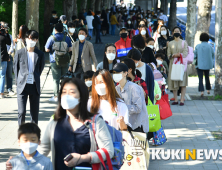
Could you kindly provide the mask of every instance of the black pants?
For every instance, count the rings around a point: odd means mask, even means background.
[[[137,128],[133,130],[132,128],[128,126],[128,130],[136,132],[140,132],[144,133],[143,128],[143,126]]]
[[[199,89],[197,89],[201,92],[205,91],[204,90],[203,79],[203,72],[205,76],[206,90],[211,90],[211,88],[209,76],[209,70],[202,70],[197,68],[197,70],[199,81]]]
[[[75,77],[80,79],[83,80],[83,74],[84,74],[82,66],[77,64],[76,68],[74,73]]]
[[[101,42],[100,33],[100,29],[96,29],[96,43]]]
[[[34,84],[26,84],[26,85],[22,93],[21,94],[17,94],[18,110],[18,124],[20,125],[25,122],[26,110],[27,99],[29,95],[30,108],[31,122],[38,124],[39,107],[40,99],[40,95],[37,90],[35,82]]]

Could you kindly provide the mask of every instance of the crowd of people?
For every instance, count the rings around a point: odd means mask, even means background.
[[[53,80],[53,95],[49,101],[59,103],[55,113],[51,118],[43,134],[40,143],[40,130],[38,126],[38,119],[41,89],[40,84],[40,77],[45,65],[44,53],[36,47],[40,35],[34,30],[28,30],[27,26],[23,25],[19,28],[19,36],[13,40],[8,33],[7,23],[1,22],[6,31],[4,35],[0,34],[1,52],[1,71],[0,88],[1,98],[4,98],[5,74],[7,79],[7,90],[11,95],[15,95],[12,86],[12,69],[15,74],[15,81],[17,86],[18,116],[19,129],[17,134],[22,153],[6,162],[6,169],[25,169],[30,166],[34,170],[40,165],[45,169],[64,170],[69,170],[76,166],[85,167],[91,167],[91,164],[100,163],[101,161],[96,153],[97,149],[101,153],[103,160],[107,159],[105,153],[101,148],[105,148],[112,159],[114,152],[113,143],[105,122],[116,129],[123,131],[127,130],[137,132],[146,133],[149,140],[155,137],[153,132],[149,132],[149,118],[147,108],[149,102],[155,104],[167,92],[173,91],[174,96],[172,105],[184,106],[186,87],[188,83],[188,75],[185,69],[182,80],[173,80],[171,74],[174,61],[184,58],[189,54],[187,42],[181,38],[181,28],[176,26],[170,31],[167,26],[168,19],[161,9],[154,11],[149,10],[145,11],[139,7],[126,8],[113,5],[111,9],[105,9],[96,12],[83,10],[78,16],[73,16],[71,21],[67,21],[65,14],[58,17],[56,11],[52,11],[52,18],[50,22],[52,34],[48,39],[45,45],[45,52],[49,52],[50,63]],[[207,82],[206,86],[208,93],[211,88],[209,80],[209,71],[213,66],[214,53],[206,42],[210,39],[208,34],[204,33],[199,37],[202,43],[196,47],[194,54],[200,82],[199,91],[203,92],[204,88],[202,82],[204,71]],[[103,60],[98,64],[93,45],[90,41],[95,33],[96,39],[95,43],[102,43],[100,35],[104,36],[107,34],[116,35],[116,26],[120,37],[119,41],[105,45]],[[92,130],[86,126],[86,122],[90,122],[91,118],[97,114],[102,115],[98,118],[96,126],[97,132],[94,136]],[[31,123],[25,123],[26,105],[28,97],[30,102]],[[71,78],[60,79],[68,72],[73,73]],[[179,88],[181,88],[181,98],[179,103],[177,97]],[[51,161],[45,157],[51,152]],[[68,155],[71,159],[63,159]],[[201,59],[205,56],[206,63]],[[152,145],[157,145],[153,140]],[[38,144],[40,146],[37,152]]]

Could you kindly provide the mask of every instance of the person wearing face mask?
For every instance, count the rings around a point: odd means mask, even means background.
[[[52,161],[51,163],[50,159],[41,154],[37,151],[37,149],[41,142],[40,139],[40,135],[41,131],[39,127],[36,124],[32,123],[25,123],[20,126],[18,130],[18,143],[21,149],[21,153],[9,160],[6,168],[7,170],[11,167],[10,169],[16,170],[27,169],[37,170],[42,170],[46,169],[49,170],[53,170]]]
[[[56,11],[52,11],[52,16],[50,20],[51,31],[50,32],[54,31],[53,30],[53,29],[58,22],[59,18],[58,19],[57,12]]]
[[[159,19],[158,20],[158,25],[157,29],[154,33],[153,38],[155,41],[161,36],[161,26],[165,25],[164,24],[164,21]]]
[[[143,79],[145,81],[148,89],[150,101],[151,100],[153,103],[154,99],[154,77],[152,69],[145,63],[141,61],[142,57],[141,53],[140,51],[136,49],[131,49],[127,56],[127,57],[132,59],[134,62],[137,70],[138,69],[141,73],[142,74],[141,79]]]
[[[148,91],[147,86],[145,81],[141,79],[142,75],[140,71],[136,69],[136,68],[135,64],[133,60],[129,58],[126,58],[122,60],[122,63],[126,64],[128,68],[128,75],[127,73],[128,80],[129,80],[137,84],[143,88],[146,104],[148,103]]]
[[[119,25],[119,22],[118,22],[116,17],[113,12],[111,12],[110,17],[111,31],[111,35],[114,36],[115,36],[116,26],[117,25]]]
[[[126,27],[129,33],[129,34],[130,39],[133,35],[133,24],[131,19],[130,18],[127,20]]]
[[[95,152],[96,151],[100,152],[104,161],[106,157],[104,153],[100,148],[105,148],[109,155],[111,159],[114,154],[114,150],[112,140],[106,124],[104,120],[100,117],[97,117],[95,127],[96,125],[97,132],[94,137],[93,132],[91,127],[85,125],[90,125],[90,121],[92,120],[93,114],[87,110],[87,104],[89,97],[88,88],[82,80],[75,78],[71,79],[67,78],[62,82],[61,87],[58,98],[58,106],[54,116],[50,120],[42,136],[40,145],[39,152],[48,157],[51,150],[51,157],[54,170],[68,170],[72,169],[78,165],[80,167],[91,167],[91,164],[100,163],[100,159]],[[72,155],[72,159],[69,161],[64,161],[64,158],[70,154]],[[96,142],[99,145],[97,150]]]
[[[138,28],[135,33],[135,35],[141,34],[139,33],[141,32],[143,27],[145,27],[146,28],[148,32],[148,36],[151,37],[151,35],[150,30],[146,27],[147,23],[143,20],[142,19],[139,23]]]
[[[57,102],[58,100],[57,96],[58,96],[60,81],[61,76],[65,74],[67,72],[68,68],[68,63],[63,65],[58,65],[58,63],[56,63],[56,56],[55,51],[53,48],[53,46],[55,42],[55,40],[60,41],[61,41],[64,39],[67,45],[68,51],[69,52],[73,51],[72,50],[72,44],[70,38],[63,33],[63,24],[61,23],[57,23],[55,27],[55,33],[54,37],[52,36],[49,37],[46,43],[45,47],[45,51],[50,53],[50,64],[52,71],[53,82],[53,86],[54,96],[53,96],[48,100],[51,102]]]
[[[107,44],[105,47],[104,55],[103,60],[103,61],[98,64],[96,69],[98,70],[101,69],[112,70],[113,66],[117,63],[116,54],[116,46],[113,44]]]
[[[169,70],[169,68],[167,62],[165,60],[165,55],[163,51],[164,50],[160,50],[156,52],[155,57],[157,61],[157,69],[161,72],[163,76],[166,80],[166,82],[168,82],[167,77]]]
[[[15,77],[15,81],[17,85],[17,91],[18,113],[18,124],[20,125],[25,122],[26,108],[27,98],[29,97],[30,104],[30,108],[31,122],[38,123],[39,108],[40,98],[40,77],[43,70],[44,69],[45,61],[44,53],[37,48],[35,47],[37,42],[38,42],[39,36],[38,32],[34,30],[29,30],[26,34],[26,48],[22,48],[22,49],[17,51],[14,57],[13,70],[14,68]]]
[[[91,97],[92,91],[92,80],[93,74],[96,72],[92,71],[88,70],[90,71],[85,72],[84,75],[84,79],[85,83],[88,88],[89,93],[89,97]]]
[[[79,41],[76,41],[73,45],[72,55],[68,71],[73,71],[75,75],[75,77],[79,78],[83,80],[83,73],[89,70],[92,70],[91,59],[93,60],[94,66],[96,69],[97,65],[97,61],[92,43],[86,40],[87,34],[88,34],[86,28],[80,28],[79,31],[78,35]]]
[[[116,83],[120,83],[116,86],[116,89],[119,95],[124,101],[127,106],[129,113],[129,123],[133,126],[127,128],[131,130],[138,132],[147,133],[149,130],[149,126],[148,115],[145,101],[144,92],[141,86],[137,85],[137,84],[127,80],[128,68],[126,64],[122,63],[116,63],[112,71],[113,75],[113,78]]]
[[[152,36],[152,27],[150,27],[154,24],[151,22],[151,18],[152,17],[148,16],[147,21],[147,27],[149,30]]]
[[[148,31],[146,27],[147,26],[141,26],[140,29],[139,33],[144,39],[145,42],[147,38],[151,38],[150,37],[148,33]]]
[[[88,104],[88,110],[92,113],[98,114],[102,116],[105,121],[107,121],[110,126],[112,126],[118,130],[118,129],[123,130],[127,130],[127,126],[131,127],[131,125],[129,122],[129,118],[128,109],[126,105],[119,96],[115,88],[115,86],[112,79],[112,77],[108,70],[102,69],[104,70],[99,70],[94,74],[92,84],[92,97],[89,99]],[[117,81],[121,80],[121,76],[114,76],[113,79]]]
[[[93,23],[94,16],[92,15],[91,11],[88,11],[86,18],[86,20],[88,27],[89,40],[91,40],[93,35],[92,36],[93,32],[93,28],[94,28],[92,23]]]
[[[160,19],[164,21],[164,25],[166,25],[168,21],[168,17],[164,14],[163,15],[163,10],[161,8],[159,18]]]
[[[120,38],[121,36],[120,40],[115,43],[116,49],[116,54],[117,52],[116,58],[119,59],[123,59],[123,57],[126,57],[129,51],[132,49],[131,44],[131,40],[128,36],[128,32],[126,28],[124,27],[123,26],[120,30]]]
[[[96,11],[96,15],[94,16],[94,20],[93,21],[94,27],[96,30],[96,39],[95,44],[102,44],[100,36],[101,26],[101,25],[103,21],[103,19],[101,19],[101,12],[100,11]]]
[[[68,24],[68,33],[70,33],[66,36],[70,36],[69,37],[71,40],[73,44],[77,39],[78,37],[78,34],[76,28],[76,23],[70,22]],[[70,57],[72,55],[71,51],[70,53]]]
[[[186,89],[187,84],[188,86],[188,76],[187,71],[184,72],[183,81],[175,81],[171,80],[171,76],[172,66],[174,62],[174,58],[178,58],[182,56],[182,57],[186,57],[188,53],[188,46],[186,42],[184,42],[184,46],[182,46],[182,39],[180,39],[181,33],[181,28],[176,26],[177,27],[174,27],[172,31],[173,33],[174,40],[170,42],[169,42],[167,50],[167,55],[170,61],[169,68],[168,84],[168,88],[169,90],[173,90],[174,98],[174,103],[173,101],[172,105],[178,105],[177,92],[179,89],[180,86],[181,88],[181,95],[180,106],[183,106],[184,104],[184,100]]]

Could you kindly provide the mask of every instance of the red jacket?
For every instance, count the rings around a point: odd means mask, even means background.
[[[122,38],[120,40],[115,43],[116,49],[116,58],[124,57],[127,56],[128,52],[132,49],[131,44],[131,40],[128,36],[125,42]]]

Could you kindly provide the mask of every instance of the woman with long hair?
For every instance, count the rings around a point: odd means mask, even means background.
[[[107,44],[105,47],[104,55],[103,59],[104,60],[97,65],[97,70],[101,69],[112,70],[113,66],[115,65],[117,61],[116,60],[116,46],[113,44]]]
[[[69,78],[63,80],[59,94],[58,99],[58,106],[53,119],[49,122],[41,140],[40,151],[43,155],[48,156],[51,150],[51,157],[54,170],[69,170],[76,166],[85,167],[91,167],[91,164],[100,163],[100,160],[95,152],[98,151],[102,153],[104,161],[106,159],[105,155],[101,149],[101,148],[105,148],[108,152],[111,158],[113,157],[114,151],[112,140],[105,122],[101,117],[98,117],[96,121],[96,128],[99,129],[94,138],[93,130],[85,125],[87,120],[89,124],[93,114],[87,110],[87,104],[89,96],[87,87],[83,81],[79,79],[75,78],[71,79]],[[69,154],[71,154],[73,158],[69,161],[64,161],[64,158]],[[96,142],[98,145],[98,150],[97,149]]]
[[[141,75],[142,76],[140,71],[136,69],[136,68],[135,64],[133,60],[129,58],[126,58],[122,60],[122,63],[126,64],[128,68],[128,74],[127,76],[129,80],[137,84],[143,88],[144,92],[144,93],[146,104],[148,103],[148,91],[147,86],[145,81],[141,79]]]
[[[98,70],[94,75],[92,81],[92,97],[89,99],[88,104],[88,110],[92,113],[101,115],[104,119],[104,120],[108,122],[109,125],[115,127],[116,129],[127,130],[127,124],[130,128],[131,124],[130,125],[129,120],[128,109],[126,105],[122,100],[118,94],[115,88],[115,86],[112,78],[111,75],[108,70],[102,69],[104,70]]]
[[[150,36],[149,36],[147,27],[144,25],[142,26],[141,26],[139,30],[139,34],[143,36],[142,37],[144,38],[145,42],[147,38],[150,38]]]
[[[159,19],[158,22],[157,30],[154,32],[153,39],[156,41],[160,36],[161,30],[161,26],[164,25],[164,21]]]
[[[17,43],[16,47],[16,51],[26,47],[26,34],[28,30],[28,27],[25,25],[21,25],[19,29],[19,34],[18,38],[15,42]]]

